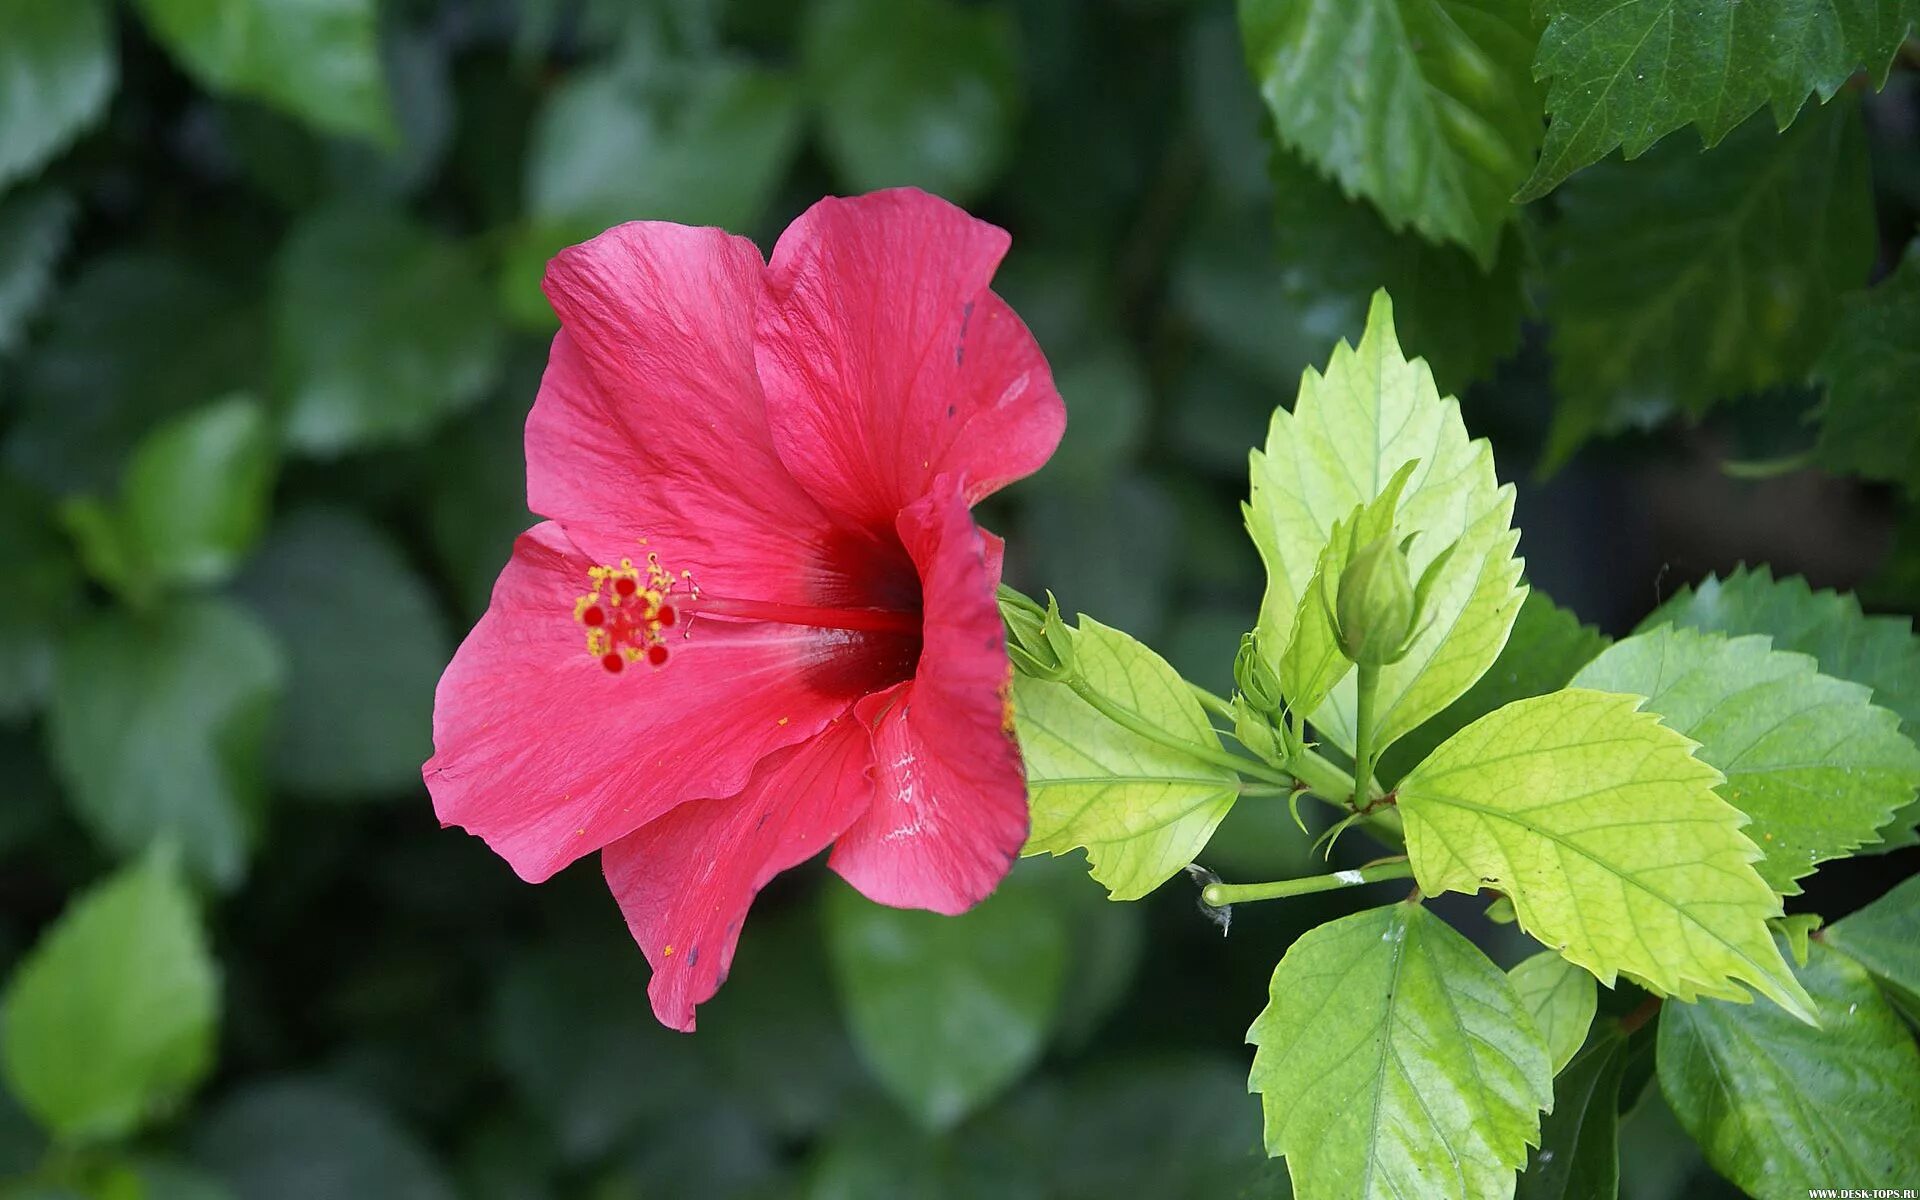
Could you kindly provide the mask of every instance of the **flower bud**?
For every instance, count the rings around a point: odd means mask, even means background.
[[[1340,575],[1335,606],[1336,631],[1342,652],[1352,661],[1363,666],[1382,666],[1399,660],[1410,646],[1418,614],[1415,590],[1403,548],[1388,537],[1380,537],[1356,550]]]
[[[1063,682],[1077,673],[1071,631],[1065,624],[1050,592],[1045,610],[1030,598],[1003,586],[1000,593],[1001,611],[1008,633],[1008,653],[1016,669],[1025,675],[1050,682]]]
[[[1243,633],[1234,663],[1234,677],[1237,689],[1255,712],[1275,717],[1283,711],[1284,701],[1277,676],[1259,653],[1255,633]]]

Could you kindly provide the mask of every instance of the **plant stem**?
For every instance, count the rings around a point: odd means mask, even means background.
[[[1291,777],[1252,759],[1233,754],[1217,747],[1208,747],[1158,727],[1125,708],[1115,704],[1083,680],[1077,677],[1067,681],[1077,695],[1104,716],[1132,732],[1197,759],[1282,787],[1291,787],[1293,781]]]
[[[1236,903],[1298,896],[1411,877],[1412,869],[1406,858],[1396,858],[1330,874],[1256,884],[1210,884],[1202,890],[1202,900],[1210,906],[1219,907]]]
[[[1374,711],[1378,686],[1379,666],[1362,663],[1357,666],[1355,765],[1350,807],[1356,812],[1362,810],[1370,798],[1367,794],[1373,774]]]
[[[1230,722],[1236,718],[1233,707],[1229,701],[1200,686],[1189,682],[1188,686],[1204,708]]]
[[[1344,806],[1356,787],[1355,778],[1312,750],[1303,750],[1287,764],[1287,768],[1316,795],[1335,804]]]

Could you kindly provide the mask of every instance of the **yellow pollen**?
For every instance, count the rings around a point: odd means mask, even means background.
[[[671,957],[674,952],[674,948],[670,943],[663,948],[663,957]]]

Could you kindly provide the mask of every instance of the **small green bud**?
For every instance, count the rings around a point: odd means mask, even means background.
[[[1236,687],[1254,711],[1274,717],[1283,711],[1284,701],[1276,674],[1259,653],[1256,635],[1251,632],[1243,634],[1234,662],[1234,675]]]
[[[1017,670],[1024,675],[1051,682],[1063,682],[1077,673],[1071,629],[1066,626],[1051,592],[1045,610],[1029,598],[1003,586],[1000,596],[1002,615],[1007,627],[1009,656]]]
[[[1250,698],[1243,692],[1232,701],[1235,739],[1262,760],[1273,764],[1283,764],[1287,761],[1285,732],[1275,725],[1273,715],[1255,709]]]
[[[1418,614],[1416,596],[1404,550],[1389,537],[1381,537],[1357,549],[1340,575],[1335,604],[1335,623],[1341,650],[1352,662],[1367,666],[1383,666],[1399,660],[1406,653],[1412,639]]]

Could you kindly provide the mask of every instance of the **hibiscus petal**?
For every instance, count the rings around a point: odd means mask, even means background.
[[[859,701],[854,710],[872,734],[875,790],[872,806],[837,842],[829,864],[861,892],[880,903],[952,913],[963,911],[992,891],[1016,859],[1029,831],[1023,770],[1010,727],[1010,669],[994,592],[998,580],[956,482],[943,476],[926,497],[899,514],[898,531],[922,572],[926,601],[923,648],[915,679]]]
[[[573,614],[575,597],[587,589],[590,562],[557,525],[549,521],[520,536],[488,611],[460,647],[437,687],[434,714],[435,753],[423,772],[442,824],[459,825],[481,837],[527,881],[540,882],[568,863],[638,829],[686,800],[735,795],[765,754],[813,735],[846,710],[852,697],[821,690],[812,680],[837,662],[838,644],[829,632],[792,626],[706,623],[688,637],[670,639],[671,659],[657,670],[640,661],[611,674],[590,654]]]
[[[550,265],[544,286],[563,323],[526,430],[529,507],[562,524],[578,545],[607,561],[654,551],[670,571],[692,570],[699,585],[721,593],[792,603],[812,603],[835,557],[833,523],[784,468],[771,443],[752,345],[755,310],[762,296],[764,265],[752,242],[713,229],[634,221],[560,253]]]
[[[690,1033],[695,1027],[694,1007],[712,997],[727,976],[746,914],[757,893],[773,876],[814,856],[850,825],[869,804],[871,748],[863,728],[850,717],[831,725],[809,742],[768,756],[738,796],[687,803],[607,847],[602,856],[606,877],[634,937],[654,970],[648,991],[658,1020],[670,1027]]]
[[[1039,468],[1053,452],[1064,429],[1065,413],[1045,359],[1021,320],[987,286],[1009,242],[1007,233],[917,189],[897,189],[849,199],[819,201],[782,233],[768,269],[768,296],[758,313],[757,358],[775,445],[791,473],[826,507],[868,528],[885,528],[943,472],[963,479],[968,504]]]

